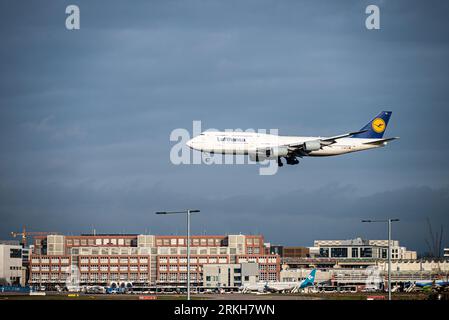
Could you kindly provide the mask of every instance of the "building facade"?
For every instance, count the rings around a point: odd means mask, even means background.
[[[269,247],[269,252],[272,254],[277,254],[282,258],[304,258],[309,256],[310,251],[308,247],[298,246],[287,246],[275,245]]]
[[[315,278],[316,282],[324,286],[328,285],[339,286],[353,285],[360,286],[366,286],[375,280],[380,284],[386,285],[388,278],[388,262],[385,260],[372,260],[366,262],[363,268],[358,268],[354,266],[342,264],[339,263],[330,268],[318,268]],[[416,281],[420,281],[447,280],[449,272],[449,260],[436,259],[434,260],[393,260],[391,266],[391,274],[393,284],[404,284]],[[280,276],[281,281],[288,282],[298,282],[304,280],[313,268],[316,261],[312,260],[313,262],[306,268],[292,268],[286,267],[281,271]]]
[[[26,270],[23,266],[22,253],[22,246],[16,241],[0,241],[0,281],[5,285],[19,285],[24,286],[26,281]]]
[[[348,240],[314,240],[314,247],[310,248],[310,253],[314,255],[314,257],[321,258],[344,259],[388,259],[388,240],[367,240],[359,238]],[[408,260],[417,259],[417,255],[416,251],[410,251],[405,248],[400,246],[399,241],[395,240],[391,240],[391,257],[393,260],[410,259]]]
[[[305,247],[295,246],[294,247],[290,246],[284,246],[283,249],[282,257],[289,258],[301,258],[308,257],[310,252],[309,248]]]
[[[80,285],[109,285],[114,284],[121,286],[131,283],[135,286],[182,287],[186,285],[187,279],[187,236],[173,236],[101,234],[102,235],[83,235],[75,236],[53,235],[36,237],[33,244],[34,248],[30,258],[30,284],[34,284],[54,286],[65,286],[74,279],[73,274],[80,274],[76,278]],[[258,279],[266,281],[279,279],[280,265],[280,260],[278,255],[265,254],[263,235],[229,235],[227,236],[192,236],[190,240],[190,278],[192,286],[200,287],[204,285],[204,267],[208,265],[232,265],[250,263],[257,263]],[[233,279],[234,284],[239,282]]]
[[[259,280],[259,271],[257,263],[242,263],[240,264],[208,264],[204,265],[203,286],[207,288],[211,287],[214,288],[218,288],[229,289],[227,288],[237,289],[245,284],[256,284]]]

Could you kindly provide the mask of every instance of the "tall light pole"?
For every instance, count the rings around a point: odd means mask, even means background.
[[[158,214],[186,214],[187,216],[187,300],[190,300],[190,217],[191,213],[195,213],[200,212],[200,210],[194,209],[187,209],[189,210],[177,211],[160,211],[155,213]]]
[[[362,222],[372,223],[373,222],[381,222],[383,223],[387,222],[388,224],[388,255],[387,253],[388,261],[388,300],[391,300],[391,223],[394,222],[401,221],[398,219],[388,219],[384,220],[362,220]]]

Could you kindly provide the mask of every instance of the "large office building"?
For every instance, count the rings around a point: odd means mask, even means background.
[[[444,248],[444,253],[443,254],[444,258],[449,259],[449,248]]]
[[[75,279],[81,285],[105,285],[131,283],[135,286],[184,287],[187,281],[187,241],[186,236],[163,236],[128,234],[124,235],[116,234],[89,234],[76,236],[52,235],[34,237],[33,252],[30,257],[30,284],[36,284],[53,286],[58,285],[65,285]],[[239,285],[246,280],[235,269],[246,269],[242,265],[252,264],[257,265],[258,275],[258,280],[262,281],[279,280],[280,264],[279,255],[265,254],[264,240],[262,235],[236,235],[204,236],[191,236],[190,250],[191,260],[190,279],[193,286],[202,287],[208,281],[204,277],[204,269],[206,265],[219,265],[223,267],[229,264],[233,282],[226,282],[231,286]]]
[[[256,284],[259,280],[259,275],[258,264],[256,263],[244,262],[246,263],[234,264],[205,264],[203,267],[203,286],[206,288],[238,288],[244,284]]]
[[[314,240],[314,246],[308,248],[308,251],[299,251],[299,254],[284,255],[281,259],[283,269],[290,268],[290,269],[315,268],[325,270],[333,268],[344,268],[348,269],[357,268],[365,268],[376,265],[378,261],[383,261],[387,260],[388,246],[388,240],[368,240],[358,238],[347,240]],[[413,261],[417,259],[417,255],[416,251],[411,251],[400,245],[398,240],[391,240],[392,261]]]
[[[354,238],[356,239],[344,240],[314,240],[314,247],[310,248],[310,253],[313,253],[315,257],[323,258],[342,259],[387,259],[388,255],[388,240],[367,240],[360,238]],[[397,240],[391,240],[391,258],[394,260],[412,260],[417,259],[417,255],[416,251],[408,251],[405,247],[401,246]]]
[[[359,265],[339,263],[327,268],[318,268],[316,275],[316,281],[326,286],[360,286],[360,288],[370,286],[375,282],[379,285],[386,286],[388,281],[388,261],[384,259],[366,260]],[[449,272],[449,260],[443,260],[439,259],[431,260],[393,260],[391,264],[391,277],[393,286],[400,285],[405,285],[411,282],[420,281],[430,282],[436,280],[446,280]],[[310,272],[311,269],[315,267],[316,259],[311,259],[310,264],[305,268],[293,268],[285,267],[280,273],[280,281],[293,282],[304,280]]]
[[[22,246],[16,241],[0,241],[0,280],[1,284],[6,285],[25,285],[26,279],[26,270],[23,265],[22,250]]]

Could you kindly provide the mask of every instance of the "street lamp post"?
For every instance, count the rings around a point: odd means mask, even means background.
[[[381,222],[383,223],[387,222],[388,224],[388,255],[387,253],[388,261],[388,300],[391,300],[391,223],[394,222],[401,221],[398,219],[388,219],[384,220],[362,220],[362,222],[372,223],[373,222]]]
[[[190,217],[191,213],[195,213],[200,212],[200,210],[194,209],[187,209],[189,210],[179,211],[160,211],[155,213],[158,214],[186,214],[187,218],[187,300],[190,300]]]

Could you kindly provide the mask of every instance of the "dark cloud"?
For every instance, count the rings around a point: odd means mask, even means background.
[[[80,232],[95,226],[108,232],[143,232],[142,228],[158,232],[182,232],[178,222],[153,217],[152,211],[169,207],[196,206],[205,210],[196,222],[198,232],[261,232],[276,243],[309,244],[316,238],[353,237],[356,233],[377,238],[384,236],[381,226],[360,226],[361,217],[399,216],[398,235],[408,244],[424,250],[425,216],[449,229],[447,217],[448,141],[446,132],[449,71],[448,1],[370,1],[133,1],[132,5],[122,1],[77,1],[81,9],[81,31],[70,32],[64,28],[65,7],[73,1],[1,1],[0,6],[0,149],[0,238],[24,224],[34,229]],[[274,176],[259,176],[257,166],[174,166],[169,162],[170,132],[176,128],[191,128],[193,120],[203,120],[203,128],[279,128],[281,134],[332,135],[358,129],[383,108],[393,110],[393,116],[386,135],[402,137],[384,149],[328,159],[304,159],[300,166],[284,168]],[[365,6],[377,3],[381,9],[381,31],[368,31],[364,28]]]
[[[434,189],[427,187],[408,187],[363,196],[357,195],[353,186],[337,185],[326,185],[318,189],[296,188],[266,195],[210,196],[177,192],[160,182],[153,184],[146,181],[122,181],[119,187],[108,183],[99,184],[88,180],[71,185],[43,184],[17,187],[3,186],[0,190],[2,221],[0,232],[4,234],[31,220],[33,228],[45,230],[53,229],[65,232],[86,232],[95,227],[97,231],[136,232],[149,231],[158,234],[184,233],[184,218],[155,216],[154,212],[162,209],[201,208],[202,212],[194,217],[193,231],[199,233],[206,232],[210,234],[235,233],[263,233],[268,241],[277,243],[311,245],[314,239],[348,238],[358,236],[380,238],[385,237],[385,226],[373,224],[367,225],[361,223],[361,219],[373,219],[398,218],[402,221],[394,226],[394,236],[405,245],[423,250],[428,236],[427,217],[438,230],[441,224],[447,229],[449,206],[449,187]],[[449,242],[449,235],[446,231],[443,240]]]

